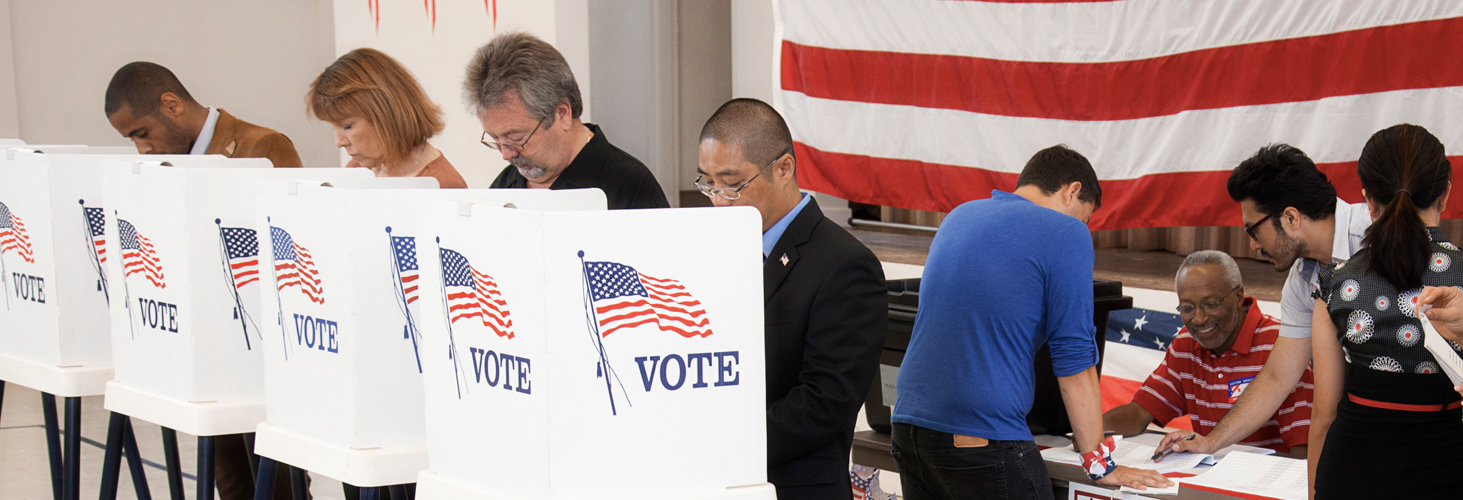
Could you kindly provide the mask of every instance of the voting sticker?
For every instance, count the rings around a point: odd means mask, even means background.
[[[1229,403],[1233,404],[1238,400],[1249,384],[1255,377],[1253,376],[1232,380],[1228,384],[1228,399]]]

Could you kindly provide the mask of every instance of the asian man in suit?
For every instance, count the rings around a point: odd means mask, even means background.
[[[148,62],[133,62],[122,67],[114,75],[105,93],[105,113],[113,128],[134,143],[140,154],[213,154],[236,158],[268,158],[275,167],[301,167],[302,163],[290,139],[277,131],[240,120],[223,109],[203,106],[195,100],[172,72],[163,66]]]
[[[754,206],[761,213],[763,225],[765,336],[767,387],[768,480],[777,488],[779,499],[850,499],[849,459],[855,420],[875,374],[878,355],[887,332],[886,283],[880,263],[870,250],[823,214],[812,197],[799,191],[791,135],[783,118],[769,104],[753,99],[735,99],[723,105],[706,123],[701,134],[697,186],[717,206]]]

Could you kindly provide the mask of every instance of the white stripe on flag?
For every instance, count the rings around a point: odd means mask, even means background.
[[[824,151],[881,158],[907,159],[1017,174],[1033,153],[1054,144],[1066,144],[1091,159],[1103,180],[1129,179],[1160,173],[1228,170],[1250,156],[1261,145],[1283,141],[1304,150],[1316,163],[1355,161],[1367,139],[1376,131],[1401,122],[1424,126],[1452,149],[1463,148],[1463,127],[1455,110],[1463,109],[1463,87],[1434,89],[1406,90],[1328,98],[1314,101],[1189,111],[1174,115],[1142,119],[1089,122],[990,115],[963,111],[821,99],[794,92],[782,91],[783,113],[798,141]],[[1153,154],[1157,144],[1184,144],[1185,154],[1180,157]],[[887,133],[891,131],[903,131],[895,141]]]
[[[968,56],[1001,60],[1084,63],[1136,60],[1225,46],[1329,34],[1374,27],[1463,16],[1463,3],[1456,0],[1416,0],[1400,2],[1361,0],[1129,0],[1117,2],[1067,3],[1016,3],[922,0],[781,0],[782,39],[804,45],[841,49]]]

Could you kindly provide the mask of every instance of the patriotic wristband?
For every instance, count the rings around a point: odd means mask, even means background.
[[[1101,479],[1115,470],[1117,466],[1111,457],[1111,453],[1116,450],[1121,437],[1114,435],[1109,437],[1100,444],[1097,449],[1082,454],[1083,466],[1090,478],[1095,481]]]

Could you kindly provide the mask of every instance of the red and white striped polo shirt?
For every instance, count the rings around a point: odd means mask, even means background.
[[[1260,311],[1253,297],[1246,297],[1243,302],[1249,311],[1232,347],[1225,352],[1217,354],[1205,348],[1184,329],[1171,342],[1164,360],[1148,378],[1134,397],[1135,402],[1155,417],[1156,422],[1163,423],[1184,415],[1190,415],[1194,430],[1207,435],[1229,410],[1247,386],[1263,368],[1279,332],[1280,322]],[[1299,384],[1270,419],[1254,433],[1242,440],[1241,444],[1270,448],[1284,452],[1295,446],[1307,444],[1314,386],[1311,369],[1307,368]]]

